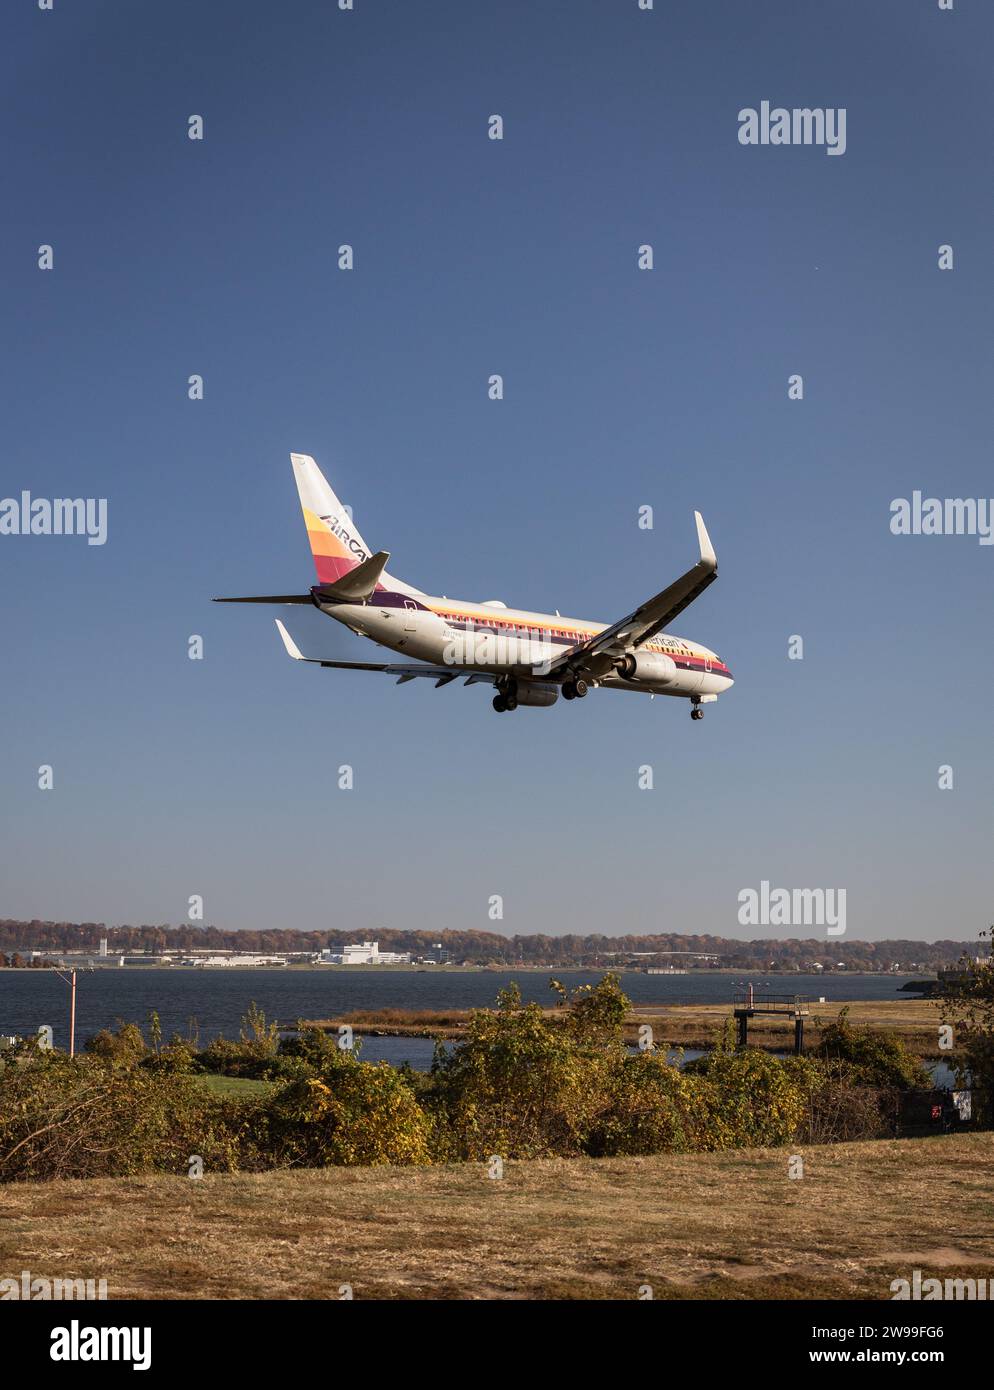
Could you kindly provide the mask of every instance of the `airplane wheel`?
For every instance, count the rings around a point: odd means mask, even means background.
[[[587,693],[589,688],[586,682],[582,679],[578,679],[575,684],[574,690],[576,698],[583,698]]]
[[[499,694],[493,698],[493,709],[498,712],[503,712],[507,710],[508,706],[504,696]]]
[[[562,684],[562,694],[564,699],[569,700],[573,700],[577,694],[572,683],[567,682]]]
[[[691,719],[698,720],[703,718],[703,711],[697,707],[691,709]]]
[[[516,709],[518,705],[518,699],[514,696],[506,696],[504,699],[504,708],[509,711],[512,711]]]

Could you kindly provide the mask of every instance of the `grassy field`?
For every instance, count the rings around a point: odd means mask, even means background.
[[[636,1299],[641,1285],[651,1284],[655,1299],[888,1298],[890,1281],[917,1269],[943,1277],[994,1276],[994,1135],[974,1134],[809,1148],[803,1179],[787,1179],[788,1150],[733,1151],[714,1155],[509,1163],[501,1180],[489,1179],[483,1165],[412,1168],[334,1169],[203,1178],[164,1177],[11,1185],[0,1189],[0,1273],[106,1278],[110,1298],[337,1298],[344,1283],[361,1299]]]
[[[843,1008],[848,1008],[850,1023],[890,1029],[900,1034],[914,1053],[923,1058],[949,1058],[950,1054],[938,1051],[939,1009],[930,1001],[904,997],[885,1001],[831,1001],[825,1004],[810,1003],[805,1028],[805,1044],[808,1049],[819,1041],[822,1026],[835,1021]],[[732,1018],[731,1004],[706,1005],[639,1005],[633,1010],[625,1029],[629,1042],[637,1041],[639,1024],[649,1023],[653,1028],[657,1045],[710,1048],[718,1041],[724,1022]],[[335,1019],[302,1021],[304,1025],[334,1030],[346,1022],[358,1034],[435,1037],[458,1039],[464,1037],[470,1010],[435,1011],[389,1008],[380,1010],[358,1010]],[[789,1018],[757,1017],[749,1021],[749,1043],[775,1050],[793,1049],[793,1022]],[[563,1011],[551,1008],[542,1011],[552,1017]]]
[[[942,1014],[934,1002],[904,997],[890,1000],[831,1001],[824,1004],[808,1002],[809,1016],[805,1021],[805,1044],[808,1049],[818,1043],[823,1025],[835,1022],[844,1008],[849,1010],[849,1022],[855,1025],[886,1029],[897,1032],[915,1053],[922,1057],[948,1058],[951,1054],[939,1052],[938,1029]],[[637,1021],[651,1023],[658,1041],[685,1047],[711,1047],[719,1036],[724,1022],[731,1017],[731,1005],[722,1004],[681,1006],[638,1006]],[[791,1049],[793,1041],[793,1023],[792,1019],[757,1016],[749,1021],[749,1041],[755,1045]]]
[[[248,1098],[268,1092],[273,1089],[273,1083],[265,1080],[231,1077],[215,1073],[204,1073],[196,1077],[200,1083],[217,1095],[240,1098]]]

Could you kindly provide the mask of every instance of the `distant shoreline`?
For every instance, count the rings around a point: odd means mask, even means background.
[[[88,961],[51,967],[27,966],[0,966],[0,972],[20,975],[52,973],[53,969],[91,969],[102,972],[129,973],[160,971],[171,973],[196,974],[240,971],[253,974],[270,973],[361,974],[378,975],[400,973],[412,974],[527,973],[590,974],[611,972],[622,975],[646,975],[648,971],[634,967],[606,965],[601,966],[523,965],[443,965],[425,966],[403,965],[325,965],[296,963],[283,966],[269,965],[194,966],[153,962],[124,965]],[[933,978],[934,971],[906,972],[841,970],[816,972],[804,971],[783,971],[728,967],[694,968],[673,972],[654,972],[660,978],[673,978],[677,976],[750,976],[767,979],[789,980],[793,978],[890,978],[896,980]]]

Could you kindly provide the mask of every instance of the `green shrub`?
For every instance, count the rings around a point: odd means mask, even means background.
[[[386,1063],[376,1065],[360,1062],[349,1051],[330,1058],[320,1076],[295,1081],[280,1089],[269,1101],[266,1113],[270,1153],[279,1166],[310,1167],[341,1165],[429,1164],[431,1123],[402,1077]]]
[[[333,1061],[339,1050],[336,1037],[316,1028],[308,1029],[298,1035],[277,1040],[271,1030],[275,1025],[265,1025],[263,1013],[247,1014],[239,1041],[223,1038],[214,1039],[197,1055],[196,1066],[207,1072],[244,1079],[280,1081],[298,1080],[318,1076],[325,1065]]]
[[[213,1098],[194,1079],[135,1066],[126,1068],[96,1056],[73,1059],[52,1051],[5,1071],[0,1086],[0,1181],[120,1176],[156,1171],[186,1173],[191,1155],[200,1155],[207,1171],[230,1171],[261,1166],[253,1136],[257,1125],[249,1108]]]
[[[222,1038],[215,1038],[196,1056],[197,1067],[203,1071],[240,1078],[262,1080],[271,1079],[274,1069],[278,1071],[278,1057],[267,1045],[252,1041],[238,1041]]]
[[[791,1142],[807,1111],[808,1093],[803,1079],[784,1062],[757,1049],[747,1048],[734,1051],[719,1048],[688,1064],[685,1070],[690,1079],[700,1084],[696,1087],[693,1127],[694,1147],[709,1151],[746,1146],[778,1146]]]
[[[149,1052],[139,1060],[139,1065],[148,1070],[174,1074],[192,1074],[199,1070],[198,1057],[191,1043],[174,1040],[156,1052]]]
[[[311,1027],[303,1030],[296,1035],[283,1038],[279,1046],[279,1057],[291,1061],[303,1063],[311,1069],[311,1074],[316,1075],[328,1064],[334,1060],[340,1050],[337,1036],[326,1032],[322,1029]],[[357,1039],[353,1052],[360,1052],[361,1041]]]
[[[811,1051],[812,1058],[849,1063],[851,1079],[858,1084],[901,1089],[929,1089],[932,1085],[931,1077],[919,1059],[912,1054],[903,1040],[892,1031],[856,1026],[849,1023],[847,1007],[840,1012],[837,1022],[824,1027],[818,1045]]]
[[[87,1039],[84,1048],[86,1052],[114,1064],[129,1066],[146,1055],[147,1047],[140,1028],[136,1024],[121,1022],[115,1031],[104,1029]]]
[[[499,992],[496,1010],[475,1010],[470,1017],[467,1038],[447,1053],[438,1048],[433,1066],[439,1144],[447,1140],[447,1153],[456,1158],[481,1160],[495,1154],[507,1158],[531,1158],[558,1155],[569,1156],[584,1152],[592,1123],[608,1101],[609,1054],[621,1045],[605,1041],[605,1027],[595,998],[587,1007],[578,1025],[544,1016],[539,1004],[522,1005],[517,985]]]
[[[586,1151],[594,1156],[642,1155],[663,1152],[684,1152],[696,1146],[695,1083],[659,1054],[647,1051],[624,1057],[614,1064],[609,1075],[607,1103],[592,1125]]]

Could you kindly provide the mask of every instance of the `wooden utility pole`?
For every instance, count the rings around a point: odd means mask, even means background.
[[[67,976],[62,971],[56,968],[55,973],[66,983],[70,986],[71,993],[70,1006],[70,1029],[69,1052],[70,1059],[75,1056],[76,1008],[77,978],[77,970],[73,967]]]
[[[71,995],[70,1018],[70,1048],[69,1052],[70,1058],[74,1058],[75,1052],[76,1001],[77,975],[74,968],[71,973]]]

